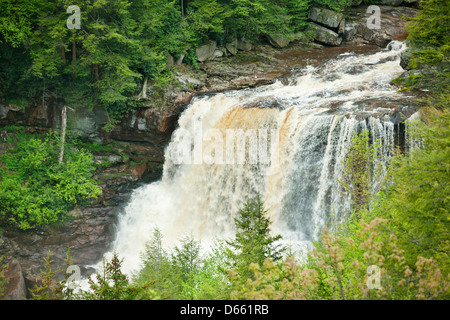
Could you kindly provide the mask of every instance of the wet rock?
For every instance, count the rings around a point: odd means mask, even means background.
[[[197,79],[194,78],[189,76],[182,75],[176,78],[182,85],[183,85],[186,90],[190,88],[195,89],[197,89],[201,87],[203,83]],[[222,54],[223,56],[223,53],[224,52],[220,51]],[[216,56],[216,53],[214,53],[214,56]],[[220,50],[216,50],[215,52],[219,51]]]
[[[372,14],[372,12],[367,12],[367,6],[346,8],[346,24],[343,36],[345,41],[360,42],[364,42],[376,45],[383,48],[390,42],[394,40],[404,41],[408,34],[405,26],[407,18],[416,16],[418,14],[418,10],[414,8],[408,7],[379,6],[381,15],[380,28],[375,28],[368,24],[368,19]]]
[[[309,27],[315,29],[315,34],[314,39],[319,42],[328,45],[334,46],[338,46],[342,43],[342,39],[339,35],[339,34],[329,29],[311,22]]]
[[[357,23],[346,23],[343,34],[343,40],[346,41],[352,41],[357,33],[357,27],[360,25]]]

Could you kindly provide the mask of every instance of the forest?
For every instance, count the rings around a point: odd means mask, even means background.
[[[204,255],[200,242],[190,237],[181,238],[178,245],[168,250],[164,248],[164,234],[156,228],[142,255],[142,268],[130,276],[121,272],[121,257],[117,255],[104,262],[103,271],[88,279],[90,290],[78,291],[69,286],[70,272],[62,279],[55,279],[56,274],[71,265],[71,254],[67,251],[67,265],[57,270],[50,268],[51,254],[42,262],[42,283],[31,291],[31,300],[293,300],[448,300],[450,296],[450,185],[450,131],[449,98],[450,2],[443,0],[420,0],[420,14],[407,23],[409,45],[413,50],[409,68],[422,72],[410,72],[409,76],[392,80],[405,91],[427,90],[418,99],[423,120],[412,124],[410,135],[421,143],[407,153],[399,151],[389,161],[388,172],[377,192],[373,194],[370,182],[377,173],[370,164],[379,147],[376,143],[370,143],[367,131],[354,136],[351,148],[344,163],[344,178],[339,182],[352,199],[353,206],[346,223],[328,222],[314,248],[304,259],[297,259],[289,246],[279,245],[282,235],[271,235],[271,224],[259,194],[251,196],[234,219],[236,232],[235,238],[218,242]],[[74,108],[101,106],[107,111],[111,125],[118,123],[122,117],[140,105],[139,95],[145,81],[151,85],[156,96],[175,77],[167,60],[168,54],[196,68],[195,48],[209,39],[224,44],[239,37],[255,41],[265,34],[282,34],[307,33],[308,10],[313,6],[322,6],[340,12],[352,5],[353,0],[179,0],[78,0],[77,4],[81,10],[81,29],[68,29],[62,21],[67,21],[66,7],[74,4],[72,0],[0,0],[0,98],[2,102],[25,108],[29,101],[49,92],[64,99],[64,103]],[[51,224],[62,224],[71,219],[67,212],[100,195],[101,191],[92,174],[95,168],[90,148],[75,136],[68,135],[65,145],[61,146],[61,132],[31,135],[20,132],[22,128],[9,126],[8,130],[17,132],[14,149],[8,151],[0,160],[0,224],[1,228],[16,228],[24,231]],[[0,294],[7,286],[5,264],[0,271]],[[65,160],[57,161],[63,147]],[[378,1],[363,1],[370,5]]]

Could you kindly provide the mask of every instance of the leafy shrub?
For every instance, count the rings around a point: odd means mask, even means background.
[[[234,273],[232,280],[236,285],[231,295],[232,299],[264,299],[365,300],[391,299],[396,300],[412,300],[448,299],[450,287],[450,278],[445,276],[433,258],[417,257],[415,268],[411,268],[406,263],[403,250],[399,248],[397,239],[394,234],[388,235],[383,229],[388,220],[376,218],[368,223],[360,221],[352,234],[347,228],[342,228],[337,232],[331,232],[326,228],[315,250],[310,254],[307,263],[297,263],[292,257],[287,259],[281,264],[275,264],[269,257],[262,265],[252,264],[250,268],[254,274],[254,278],[242,279]],[[374,273],[369,272],[369,265],[378,271]],[[378,284],[372,277],[379,277],[380,280]]]
[[[84,149],[76,149],[68,143],[65,149],[65,157],[62,163],[58,165],[59,135],[55,133],[51,133],[41,138],[20,134],[16,147],[2,157],[2,167],[0,173],[0,217],[8,224],[14,225],[24,230],[53,223],[65,217],[65,213],[83,200],[96,197],[102,192],[91,177],[94,167],[92,155]]]

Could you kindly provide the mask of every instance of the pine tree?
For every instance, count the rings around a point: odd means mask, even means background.
[[[283,253],[286,251],[286,247],[280,244],[275,243],[281,239],[281,235],[271,236],[270,225],[271,221],[266,215],[267,211],[265,209],[262,201],[258,195],[256,198],[247,200],[243,207],[239,212],[238,217],[234,219],[237,232],[234,241],[226,241],[229,247],[227,250],[228,255],[234,265],[235,271],[239,273],[243,278],[248,278],[252,276],[252,272],[248,268],[251,263],[262,264],[266,258],[270,258],[275,261],[279,260],[283,257]]]

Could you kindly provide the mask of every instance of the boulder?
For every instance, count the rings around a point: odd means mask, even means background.
[[[292,39],[286,36],[282,35],[267,34],[266,36],[270,44],[276,48],[283,48],[289,45],[289,44],[292,40]]]
[[[343,18],[344,18],[343,14],[335,12],[331,10],[321,8],[313,7],[310,11],[308,17],[309,19],[318,24],[323,25],[330,28],[337,29],[339,26]]]
[[[378,46],[384,48],[386,47],[388,43],[390,43],[393,39],[392,35],[387,33],[385,29],[373,29],[369,28],[366,24],[359,24],[357,28],[357,32],[359,36],[370,43]]]
[[[22,269],[19,263],[15,258],[8,264],[8,269],[6,273],[6,277],[9,281],[8,286],[6,290],[5,296],[4,296],[6,300],[24,300],[27,294],[26,289],[25,280],[23,276]]]
[[[199,62],[203,62],[210,59],[214,57],[214,53],[217,47],[217,45],[215,41],[210,41],[196,48],[196,55],[197,59]]]
[[[315,40],[324,44],[334,46],[339,46],[342,42],[342,38],[335,32],[322,26],[318,25],[314,23],[310,23],[309,28],[313,28],[315,30],[315,34],[314,39]]]
[[[237,49],[243,51],[248,51],[252,50],[253,47],[251,43],[244,38],[243,38],[237,41]]]
[[[354,22],[350,23],[347,23],[345,26],[343,34],[343,39],[346,41],[352,41],[357,33],[357,28],[359,25],[359,23],[355,23]]]
[[[413,53],[411,49],[409,48],[408,48],[401,53],[400,58],[400,66],[405,70],[410,70],[413,68],[409,67],[409,65],[411,60],[412,54]]]
[[[345,18],[343,18],[340,23],[338,27],[337,33],[341,35],[343,35],[345,30],[345,27],[346,23]]]
[[[12,104],[6,105],[1,105],[0,103],[0,119],[3,119],[7,117],[9,111],[20,111],[20,108],[17,106]]]
[[[407,22],[408,18],[415,17],[419,11],[415,8],[399,6],[380,6],[381,16],[381,23],[380,28],[374,28],[367,23],[368,19],[372,14],[372,12],[367,12],[367,6],[361,6],[359,7],[351,7],[346,9],[346,23],[343,36],[345,41],[354,41],[358,42],[362,40],[364,42],[379,46],[384,48],[391,40],[403,41],[407,38],[408,33],[404,26]]]
[[[78,134],[81,139],[86,140],[102,143],[102,138],[100,135],[99,129],[106,123],[108,122],[108,116],[105,108],[98,106],[91,109],[89,108],[78,108],[67,112],[68,122],[68,128],[74,132]]]
[[[226,44],[225,43],[225,47],[231,55],[236,55],[238,50],[237,47],[238,42],[237,39],[235,39],[230,42]]]
[[[224,52],[220,49],[216,49],[214,52],[213,56],[215,57],[213,58],[219,58],[223,56],[224,54]]]
[[[203,84],[200,80],[194,78],[187,75],[182,75],[176,78],[182,86],[186,88],[187,89],[191,88],[196,89],[200,88]]]

